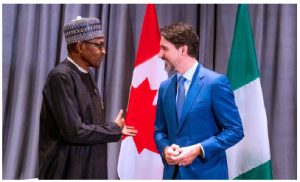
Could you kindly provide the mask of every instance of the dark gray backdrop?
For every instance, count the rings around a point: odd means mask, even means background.
[[[69,21],[79,15],[83,17],[99,17],[102,21],[107,43],[107,55],[99,70],[94,70],[97,83],[105,101],[106,111],[106,119],[112,121],[120,108],[126,109],[134,62],[145,9],[145,4],[121,4],[62,5],[58,4],[28,5],[4,4],[2,8],[2,30],[3,60],[2,65],[3,101],[2,105],[3,121],[2,162],[4,179],[24,179],[37,177],[37,153],[39,129],[39,116],[42,97],[42,89],[48,73],[57,64],[66,57],[66,45],[63,38],[62,29],[64,23]],[[297,179],[297,163],[296,82],[296,50],[297,9],[296,5],[279,4],[258,5],[250,4],[249,8],[261,76],[261,80],[268,119],[273,175],[275,179]],[[237,6],[236,4],[200,5],[189,4],[171,5],[156,4],[156,9],[160,27],[179,21],[188,22],[196,28],[200,37],[200,63],[209,68],[221,73],[226,73],[227,66],[234,29]],[[111,143],[109,147],[109,179],[118,179],[116,170],[120,143]]]

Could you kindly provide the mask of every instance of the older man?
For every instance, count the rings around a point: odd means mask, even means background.
[[[67,44],[68,56],[63,62],[58,65],[49,73],[48,78],[43,90],[43,100],[40,118],[39,164],[39,179],[107,179],[107,143],[119,141],[122,134],[134,136],[136,132],[134,128],[123,128],[124,124],[124,120],[122,117],[122,109],[118,114],[114,122],[109,122],[104,120],[104,105],[96,85],[89,70],[89,67],[99,68],[103,58],[106,53],[105,46],[105,41],[100,22],[98,18],[79,18],[64,25],[64,33]]]

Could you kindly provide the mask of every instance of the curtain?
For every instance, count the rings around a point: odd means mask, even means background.
[[[29,179],[38,177],[38,154],[39,120],[42,98],[42,90],[49,72],[67,56],[66,45],[62,31],[64,23],[76,18],[76,16],[89,17],[96,17],[101,19],[106,41],[107,54],[99,70],[92,70],[104,101],[106,110],[105,117],[107,121],[113,121],[120,108],[126,109],[134,62],[138,44],[145,8],[145,4],[2,4],[2,99],[2,153],[3,179]],[[261,80],[268,120],[273,175],[274,179],[297,179],[297,102],[296,88],[297,24],[297,4],[250,4],[249,8],[258,60]],[[208,4],[156,4],[156,10],[160,27],[180,21],[189,23],[195,27],[200,38],[200,48],[199,62],[205,66],[220,73],[226,73],[233,35],[237,6],[236,4]],[[120,144],[119,142],[109,144],[108,169],[108,179],[119,179],[116,171]]]

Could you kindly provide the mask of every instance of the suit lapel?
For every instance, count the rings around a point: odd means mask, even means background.
[[[178,125],[176,111],[176,94],[177,88],[176,90],[177,84],[177,79],[175,74],[172,79],[170,84],[167,89],[168,89],[166,93],[168,94],[165,98],[165,102],[163,103],[166,103],[165,107],[166,113],[166,117],[167,121],[172,125],[170,126],[175,126],[176,129],[173,131],[177,131]]]
[[[181,128],[191,107],[195,101],[198,94],[202,87],[204,82],[203,77],[204,79],[203,67],[199,64],[195,72],[188,92],[184,103],[183,108],[180,119],[180,126],[178,126],[178,133]]]

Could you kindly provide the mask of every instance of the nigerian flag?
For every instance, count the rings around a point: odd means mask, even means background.
[[[230,148],[226,151],[228,164],[229,178],[234,179],[272,179],[271,160],[268,133],[267,120],[259,74],[255,49],[251,28],[250,20],[247,5],[239,5],[238,7],[234,34],[227,71],[227,75],[234,91],[235,100],[238,107],[243,124],[245,138],[236,145]]]

